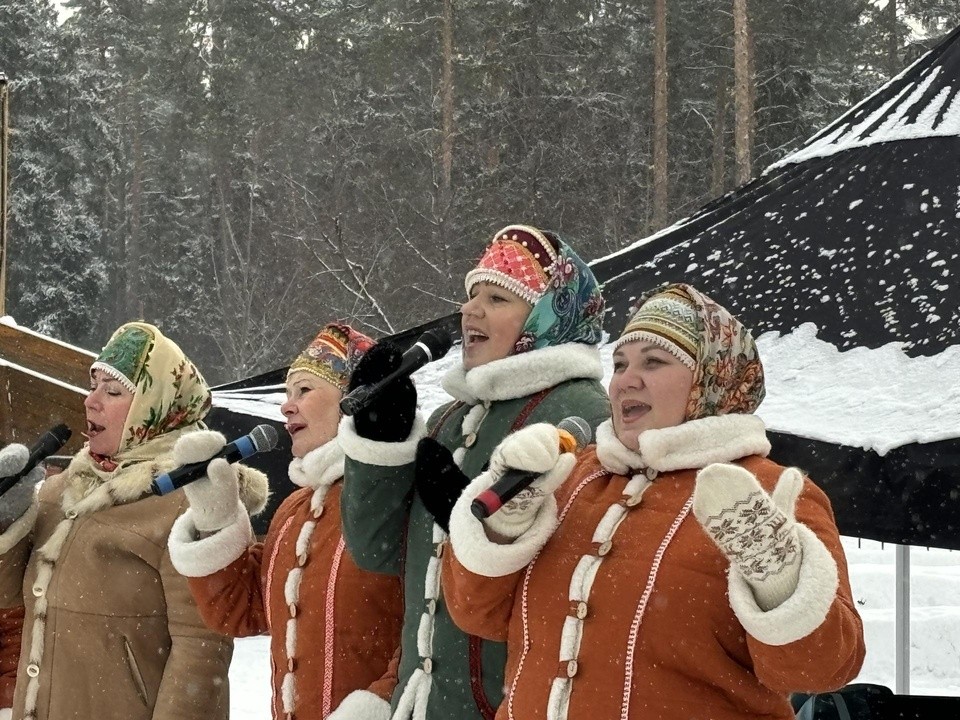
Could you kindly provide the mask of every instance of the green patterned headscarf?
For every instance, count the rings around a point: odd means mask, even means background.
[[[121,326],[113,335],[91,367],[91,371],[100,370],[119,382],[134,395],[124,428],[118,454],[149,441],[164,433],[200,422],[207,414],[211,406],[211,393],[201,374],[175,343],[149,323],[133,322]]]
[[[573,342],[594,345],[600,342],[605,305],[599,285],[591,269],[566,243],[553,234],[559,249],[556,259],[548,272],[549,282],[544,293],[536,302],[526,320],[514,349],[516,353]]]
[[[658,288],[645,296],[637,303],[637,313],[646,302],[665,294],[689,298],[695,308],[697,329],[700,339],[697,347],[692,388],[686,411],[686,420],[728,414],[750,414],[755,412],[765,395],[764,373],[755,342],[749,330],[724,308],[688,284],[672,284]]]

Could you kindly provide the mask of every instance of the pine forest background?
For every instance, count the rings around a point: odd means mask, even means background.
[[[0,70],[10,78],[10,200],[7,311],[18,323],[96,351],[122,321],[145,318],[175,338],[215,384],[286,364],[326,320],[343,319],[378,337],[458,309],[463,279],[492,233],[508,222],[529,222],[560,231],[586,259],[611,253],[684,216],[779,158],[900,70],[960,21],[960,0],[363,0],[32,0],[0,0]]]

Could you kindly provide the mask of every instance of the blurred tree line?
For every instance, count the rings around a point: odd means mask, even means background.
[[[8,311],[19,323],[96,351],[120,322],[138,318],[158,323],[219,383],[285,364],[326,320],[341,318],[378,337],[456,310],[463,294],[461,280],[492,233],[508,222],[529,222],[560,231],[588,259],[610,254],[694,210],[787,153],[930,47],[960,18],[960,0],[364,0],[68,0],[0,0],[0,69],[11,78],[11,186]]]

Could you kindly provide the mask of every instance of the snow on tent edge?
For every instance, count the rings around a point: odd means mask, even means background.
[[[960,347],[952,347],[935,356],[908,357],[895,342],[876,349],[858,348],[843,352],[816,337],[816,327],[808,322],[789,334],[766,333],[757,339],[766,375],[767,395],[758,412],[770,429],[802,437],[871,450],[881,455],[896,447],[912,443],[925,443],[955,437],[960,423]],[[284,399],[283,385],[232,391],[214,391],[214,405],[235,412],[283,422],[279,407]],[[426,366],[414,375],[422,413],[427,415],[449,399],[440,384],[441,377],[461,355],[458,344],[441,360]],[[612,343],[601,346],[606,386],[612,374]]]

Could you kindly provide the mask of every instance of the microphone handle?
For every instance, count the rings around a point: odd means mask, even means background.
[[[229,463],[234,463],[254,453],[251,442],[251,451],[245,454],[238,445],[240,440],[249,440],[249,436],[244,436],[224,447],[223,451],[215,456],[204,461],[184,465],[167,473],[162,474],[153,480],[150,487],[152,493],[160,496],[168,494],[198,479],[206,474],[207,467],[212,460],[223,457]]]
[[[28,458],[23,470],[0,481],[0,498],[35,468],[38,464],[61,448],[67,440],[59,438],[52,432],[48,431],[30,448]]]
[[[346,416],[353,416],[367,406],[373,398],[374,392],[379,383],[372,385],[360,385],[341,399],[340,404],[341,412]]]
[[[388,385],[396,380],[410,375],[426,363],[414,363],[402,362],[398,368],[385,377],[370,385],[360,385],[341,399],[340,408],[344,415],[352,416],[369,405],[372,400]],[[425,361],[428,356],[424,353],[423,357]]]
[[[480,520],[484,520],[498,510],[536,480],[539,474],[514,469],[510,469],[496,482],[487,490],[481,493],[471,503],[471,513]],[[576,452],[580,450],[583,444],[581,440],[565,429],[558,427],[559,447],[561,453]]]
[[[474,516],[481,520],[485,519],[498,510],[523,490],[530,486],[537,478],[538,474],[514,469],[510,469],[488,489],[478,495],[471,503],[471,511]]]

